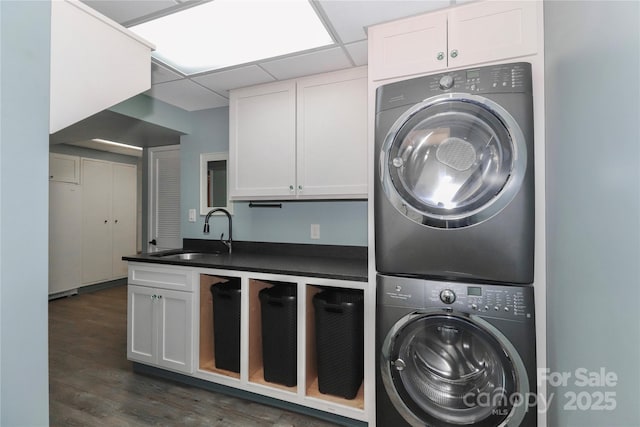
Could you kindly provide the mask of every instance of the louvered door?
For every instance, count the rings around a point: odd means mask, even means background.
[[[163,147],[151,151],[150,158],[152,172],[150,211],[150,231],[149,238],[150,242],[149,247],[149,252],[182,247],[180,228],[180,154],[179,147]]]

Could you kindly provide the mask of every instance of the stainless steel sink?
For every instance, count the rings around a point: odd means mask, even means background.
[[[152,256],[164,259],[181,260],[196,260],[205,259],[222,255],[222,252],[199,252],[185,251],[183,252],[173,252],[154,254]]]

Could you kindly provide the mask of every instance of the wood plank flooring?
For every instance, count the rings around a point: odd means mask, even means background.
[[[108,289],[54,300],[49,303],[50,423],[54,427],[81,426],[215,426],[219,427],[242,426],[293,426],[330,427],[336,425],[318,419],[166,380],[133,373],[132,364],[126,358],[126,323],[127,301],[126,285]]]

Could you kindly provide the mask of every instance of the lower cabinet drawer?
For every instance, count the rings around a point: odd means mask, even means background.
[[[161,265],[141,264],[129,263],[128,278],[128,283],[142,286],[146,286],[164,289],[193,292],[195,288],[195,279],[197,275],[192,268],[186,267],[173,266],[169,267]]]

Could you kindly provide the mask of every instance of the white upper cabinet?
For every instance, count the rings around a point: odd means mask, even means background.
[[[376,80],[419,73],[423,70],[436,71],[446,69],[447,65],[447,12],[437,12],[395,21],[369,28],[369,66],[372,80]]]
[[[486,1],[452,9],[449,13],[448,25],[449,31],[449,37],[448,41],[449,53],[448,63],[449,67],[456,67],[522,56],[535,54],[537,50],[537,2],[533,1],[501,2]]]
[[[473,3],[439,12],[431,13],[374,26],[369,29],[369,68],[372,80],[380,80],[440,71],[449,68],[465,66],[535,54],[537,50],[537,20],[538,2],[532,1],[485,1]]]
[[[347,71],[316,76],[298,80],[297,90],[297,190],[299,197],[323,197],[330,195],[334,198],[354,197],[352,198],[367,197],[367,75],[366,68],[358,68]]]
[[[78,0],[51,1],[50,134],[55,132],[151,88],[151,50],[155,47],[122,26],[98,13]]]
[[[367,77],[366,66],[288,81],[232,90],[230,96],[230,138],[229,161],[230,199],[240,200],[367,198]]]
[[[80,157],[54,153],[50,153],[49,160],[49,177],[50,181],[63,182],[78,184],[80,175]]]
[[[230,147],[229,152],[230,162],[229,166],[230,196],[237,199],[275,197],[282,198],[289,197],[294,194],[295,175],[296,131],[295,127],[296,107],[295,81],[288,81],[234,90],[230,94]]]

